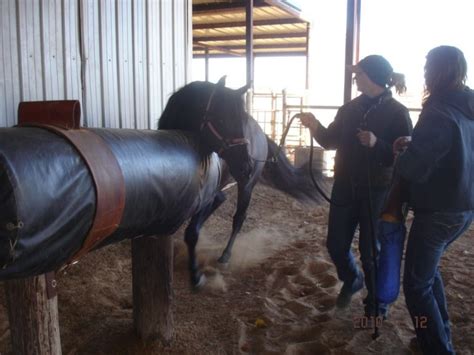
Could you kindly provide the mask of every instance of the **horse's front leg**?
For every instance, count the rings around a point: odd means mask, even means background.
[[[205,206],[192,217],[185,231],[185,241],[187,245],[188,253],[188,267],[190,275],[191,284],[194,289],[199,289],[205,284],[206,279],[199,269],[195,250],[198,240],[201,227],[208,218],[225,200],[225,195],[223,192],[219,192],[214,199],[213,202]]]
[[[254,185],[249,184],[245,185],[238,182],[238,188],[237,207],[236,212],[233,218],[233,223],[231,235],[227,245],[218,261],[220,263],[224,264],[229,262],[232,252],[233,245],[235,241],[237,235],[240,231],[244,221],[246,217],[246,213],[250,202],[252,192]]]

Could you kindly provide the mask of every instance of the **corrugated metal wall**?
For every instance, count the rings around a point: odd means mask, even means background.
[[[0,0],[0,126],[11,126],[17,122],[17,104],[21,101],[76,99],[82,101],[82,125],[92,127],[143,128],[154,128],[170,94],[188,81],[191,56],[191,0]]]

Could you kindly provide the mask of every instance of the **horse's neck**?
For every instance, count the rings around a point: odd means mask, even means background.
[[[199,154],[203,157],[208,157],[213,153],[215,152],[204,140],[200,139],[198,139],[198,148]]]
[[[266,137],[265,134],[262,129],[258,123],[253,117],[249,115],[247,122],[244,126],[244,132],[245,138],[247,138],[252,146],[262,141],[266,141]]]

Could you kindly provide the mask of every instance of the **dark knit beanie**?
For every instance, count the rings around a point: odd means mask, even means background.
[[[358,62],[357,66],[365,72],[372,82],[382,87],[386,87],[386,85],[390,83],[393,72],[393,69],[389,62],[382,56],[378,55],[369,55]]]

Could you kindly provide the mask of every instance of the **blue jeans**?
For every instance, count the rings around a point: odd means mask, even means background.
[[[351,247],[356,229],[359,224],[359,249],[368,295],[366,299],[366,314],[375,315],[375,306],[373,302],[373,286],[372,281],[374,266],[370,222],[374,227],[374,236],[377,237],[376,223],[382,208],[387,192],[387,188],[372,188],[371,192],[372,208],[372,216],[369,211],[368,187],[355,187],[348,183],[339,183],[335,181],[331,196],[335,204],[331,204],[329,215],[327,243],[328,251],[337,270],[338,278],[349,285],[354,282],[360,273],[352,252]],[[381,312],[385,311],[385,305],[379,305]],[[380,246],[377,240],[376,246],[378,255]]]
[[[416,213],[410,232],[406,251],[404,279],[403,283],[407,306],[413,322],[419,344],[424,354],[455,354],[452,344],[448,313],[442,278],[439,269],[439,262],[447,247],[463,233],[471,224],[473,217],[473,211],[456,213],[433,212],[427,213]]]

